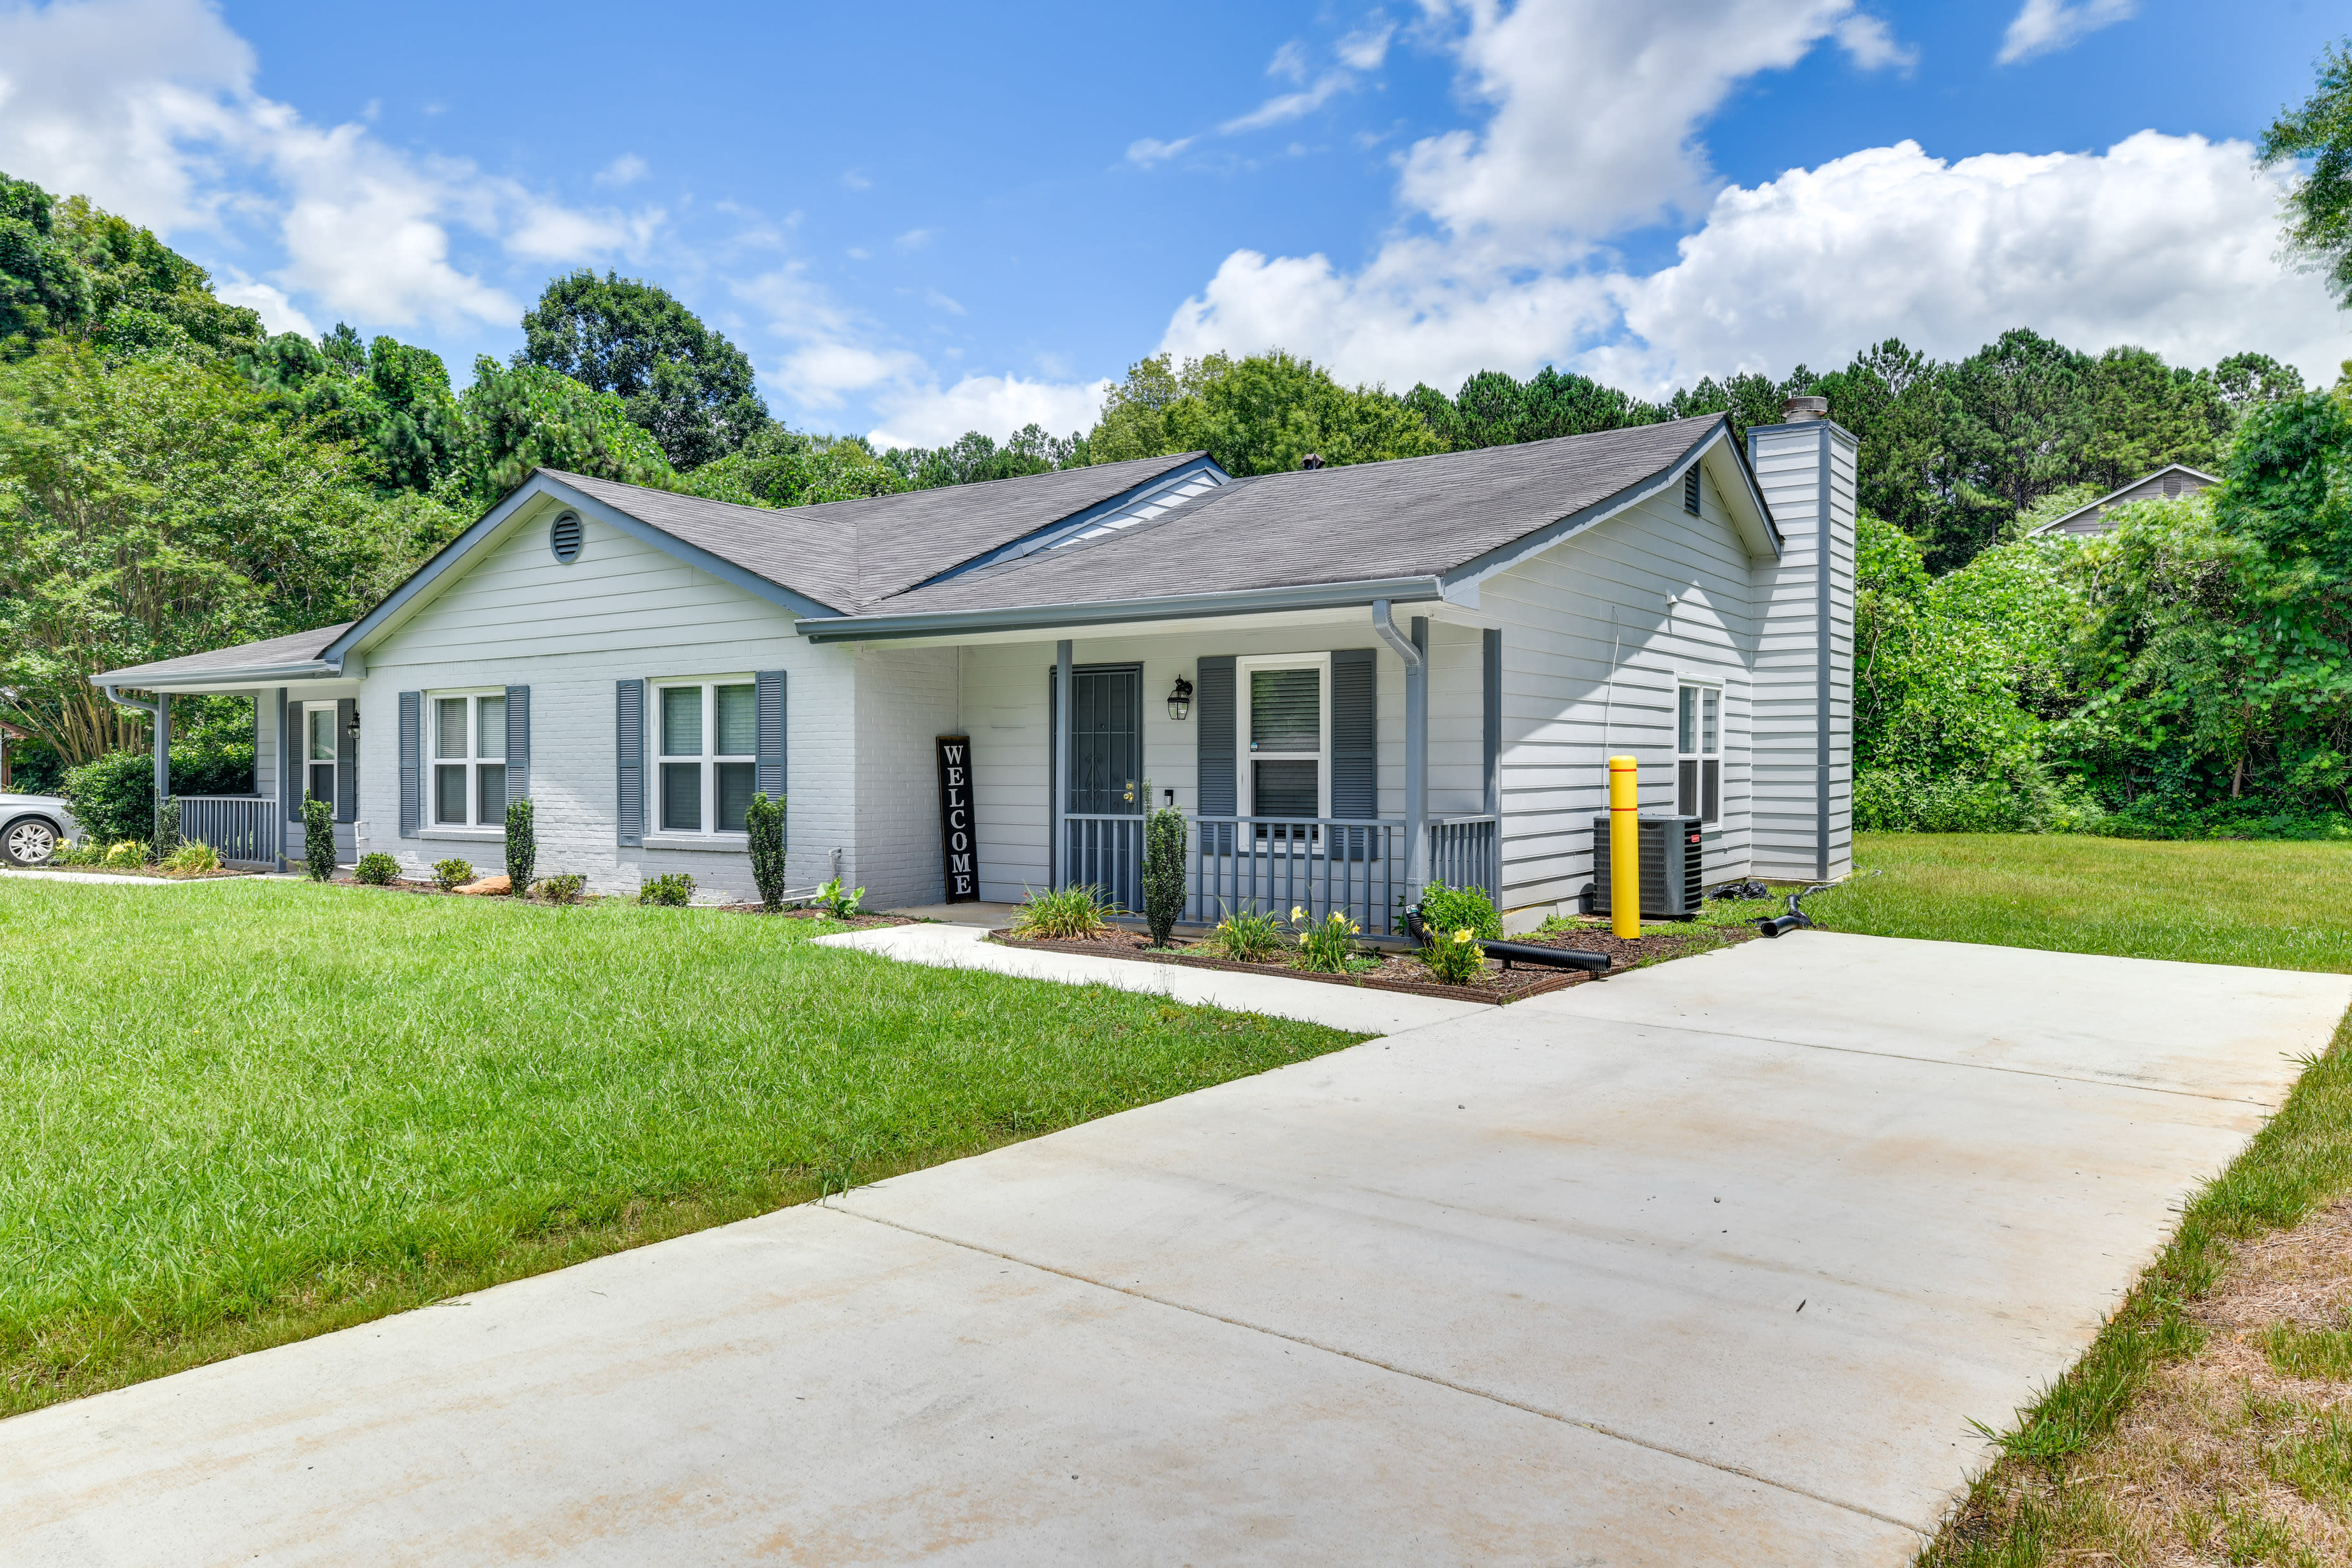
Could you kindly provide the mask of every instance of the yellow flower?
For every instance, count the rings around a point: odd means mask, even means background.
[[[1290,918],[1295,922],[1301,921],[1305,918],[1306,912],[1302,907],[1294,906]]]
[[[1464,928],[1455,932],[1454,940],[1457,944],[1470,942],[1473,938],[1474,932],[1471,929]]]

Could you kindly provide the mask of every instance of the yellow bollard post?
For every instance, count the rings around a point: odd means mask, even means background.
[[[1619,754],[1609,759],[1610,801],[1611,906],[1613,935],[1620,939],[1636,939],[1641,936],[1640,913],[1641,887],[1639,808],[1636,757]]]

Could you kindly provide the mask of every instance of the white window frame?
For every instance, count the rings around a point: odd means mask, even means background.
[[[293,726],[300,763],[297,801],[316,794],[310,787],[313,768],[323,767],[328,770],[328,791],[320,797],[332,806],[336,805],[341,742],[337,722],[338,703],[333,700],[294,703]],[[313,714],[324,714],[330,741],[330,756],[313,759],[311,731]]]
[[[718,763],[751,763],[757,782],[757,679],[751,672],[733,674],[649,679],[648,754],[650,793],[647,839],[748,847],[748,832],[743,828],[718,828]],[[741,754],[718,752],[717,689],[727,686],[748,686],[754,689],[754,752]],[[669,753],[666,749],[664,716],[667,691],[695,688],[701,689],[701,752],[694,755]],[[664,763],[689,762],[700,763],[698,830],[666,826],[667,779]]]
[[[1318,764],[1318,818],[1329,818],[1331,782],[1331,681],[1330,655],[1327,653],[1246,657],[1236,658],[1236,721],[1235,747],[1237,761],[1236,800],[1243,807],[1240,816],[1257,816],[1253,763],[1259,757],[1250,738],[1253,730],[1252,674],[1257,671],[1287,668],[1318,669],[1318,751],[1312,754]],[[1306,760],[1307,752],[1279,752],[1265,753],[1270,759]]]
[[[490,829],[502,833],[505,820],[503,805],[495,820],[480,821],[480,769],[485,763],[504,768],[509,765],[502,726],[499,756],[480,755],[480,700],[488,697],[507,700],[508,689],[503,685],[428,690],[424,693],[424,733],[422,741],[424,777],[423,826],[429,831],[452,833]],[[466,704],[466,754],[463,758],[440,756],[440,701],[463,700]],[[462,820],[445,820],[438,816],[440,769],[461,766],[465,773],[466,817]]]
[[[1718,677],[1678,675],[1673,721],[1676,816],[1698,816],[1706,827],[1720,825],[1723,801],[1723,759],[1727,725],[1728,705],[1725,684]],[[1716,811],[1712,816],[1705,813],[1706,763],[1714,763],[1716,774]],[[1693,749],[1685,750],[1682,720],[1685,691],[1691,693]],[[1696,763],[1692,795],[1686,810],[1681,785],[1684,763]],[[1706,747],[1706,704],[1711,697],[1716,709],[1713,749]]]

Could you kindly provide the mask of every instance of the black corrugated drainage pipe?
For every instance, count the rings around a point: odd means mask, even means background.
[[[1507,970],[1513,967],[1515,961],[1538,966],[1577,970],[1603,974],[1611,968],[1612,959],[1605,953],[1499,941],[1486,941],[1480,944],[1487,954],[1500,959]],[[1430,933],[1417,904],[1405,912],[1408,930],[1416,942],[1427,945]]]
[[[1757,921],[1759,934],[1767,938],[1777,938],[1794,930],[1815,928],[1816,922],[1802,911],[1800,900],[1817,892],[1827,890],[1838,884],[1822,883],[1811,885],[1787,896],[1787,913],[1778,917],[1762,918]],[[1856,879],[1877,874],[1878,868],[1856,873]]]

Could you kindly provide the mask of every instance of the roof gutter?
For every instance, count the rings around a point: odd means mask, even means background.
[[[1389,647],[1398,655],[1408,672],[1420,668],[1423,661],[1420,651],[1411,640],[1398,630],[1391,617],[1390,599],[1382,598],[1374,601],[1370,609],[1374,631]]]
[[[798,622],[798,631],[812,643],[895,640],[966,634],[1043,630],[1129,622],[1198,618],[1433,601],[1444,597],[1438,577],[1426,575],[1095,602],[891,616],[804,617]]]

